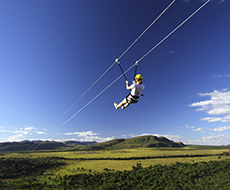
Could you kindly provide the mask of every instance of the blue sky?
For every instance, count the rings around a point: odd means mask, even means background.
[[[83,94],[114,62],[150,24],[172,1],[152,0],[138,1],[140,0],[114,1],[100,0],[96,1],[90,0],[81,1],[71,0],[67,1],[61,0],[36,1],[24,0],[1,0],[0,5],[0,53],[0,142],[43,139],[63,141],[69,140],[102,142],[116,138],[129,138],[145,134],[164,136],[175,141],[181,141],[187,144],[225,145],[230,143],[230,56],[229,51],[230,47],[229,0],[212,0],[154,50],[138,63],[138,71],[144,78],[145,89],[139,103],[131,106],[124,110],[114,110],[113,101],[120,101],[129,93],[125,88],[125,79],[121,77],[104,91],[103,90],[121,75],[118,65],[114,64],[87,93]],[[125,71],[144,55],[205,2],[201,0],[177,0],[143,36],[120,58],[120,63]],[[134,67],[125,74],[131,84],[134,73]]]

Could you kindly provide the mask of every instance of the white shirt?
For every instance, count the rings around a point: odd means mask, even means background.
[[[131,95],[134,96],[140,96],[145,87],[145,86],[141,84],[142,85],[138,84],[133,84],[130,86],[131,90]]]

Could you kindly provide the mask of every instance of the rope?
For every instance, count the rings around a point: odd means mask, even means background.
[[[176,0],[173,0],[161,13],[151,24],[147,27],[135,41],[124,51],[118,59],[121,59],[133,45],[144,35],[155,22],[169,9]]]
[[[137,71],[138,61],[136,61],[135,66],[135,70],[133,80],[135,80],[135,78]]]
[[[209,2],[212,0],[208,0],[202,5],[194,12],[186,19],[180,24],[172,31],[158,43],[151,49],[142,57],[137,61],[139,62],[143,59],[149,54],[157,47],[163,42],[177,30],[185,23],[200,10]]]
[[[57,130],[61,128],[62,127],[67,123],[74,117],[79,113],[92,102],[104,92],[110,87],[118,80],[124,75],[122,74],[106,87],[92,99],[84,106],[71,117],[57,129]],[[124,74],[128,72],[129,70],[133,68],[135,64],[133,65],[124,72]]]
[[[209,0],[206,1],[206,2],[193,13],[179,25],[171,32],[157,44],[143,56],[134,64],[128,69],[124,72],[124,74],[128,72],[130,69],[136,65],[137,67],[136,63],[140,62],[142,60],[149,54],[157,47],[163,42],[170,36],[186,22],[193,16],[209,2],[211,1]],[[92,99],[84,106],[71,117],[58,128],[57,128],[53,134],[67,123],[78,114],[86,107],[98,97],[111,86],[124,75],[122,74],[105,88],[98,94]],[[75,104],[81,99],[83,95],[91,89],[100,79],[105,74],[109,71],[116,62],[115,62],[96,80],[76,101],[64,112],[61,117],[58,118],[58,119],[49,129],[67,113],[73,106]],[[119,58],[119,59],[133,46],[136,42],[151,26],[154,22],[130,45],[127,49]],[[43,141],[37,145],[32,151],[38,148],[44,141]],[[34,143],[25,153],[31,149],[35,144],[35,143]],[[175,0],[170,4],[170,5],[175,2]],[[159,17],[163,14],[164,10],[161,15]]]
[[[54,131],[55,132],[50,135],[52,135],[56,133],[56,131],[57,131],[66,124],[78,114],[86,107],[91,103],[104,92],[110,87],[118,80],[124,75],[122,74],[106,87],[92,99],[80,109],[66,121],[59,127]],[[130,70],[135,66],[135,64],[133,65],[124,72],[124,74],[128,72]],[[37,145],[33,150],[30,151],[32,151],[38,148],[38,146],[39,146],[45,141],[43,141]]]
[[[57,123],[70,109],[84,96],[97,82],[111,69],[116,62],[114,62],[100,77],[83,93],[69,108],[58,118],[59,119],[54,122],[54,123],[49,129]]]
[[[48,130],[54,126],[70,109],[87,93],[105,74],[113,67],[116,62],[116,61],[99,77],[81,96],[64,112],[51,126],[51,127],[48,128]],[[124,51],[118,59],[121,59],[131,48],[148,30],[163,14],[167,11],[176,0],[173,0],[162,12],[146,29],[141,34],[128,48]],[[32,146],[26,151],[30,150],[31,147],[32,149],[33,144]],[[127,81],[126,77],[125,78]]]
[[[82,94],[67,110],[50,126],[47,130],[48,130],[54,126],[69,110],[85,95],[100,79],[113,67],[116,62],[114,62],[99,78]],[[27,153],[30,149],[31,151],[31,149],[35,144],[34,142],[27,150],[25,153]],[[34,148],[32,149],[35,150],[39,145],[40,147],[40,144]],[[42,145],[42,142],[41,143]]]
[[[54,123],[53,123],[49,129],[55,125],[71,108],[88,92],[106,73],[113,67],[116,62],[116,61],[99,77],[81,96],[63,113]],[[148,30],[163,14],[167,11],[176,0],[173,0],[162,12],[142,33],[128,48],[124,51],[118,59],[121,59],[131,48]]]
[[[143,56],[134,64],[121,75],[116,79],[109,85],[97,95],[84,106],[72,116],[58,128],[57,129],[55,132],[65,125],[67,123],[79,113],[93,101],[99,96],[106,90],[111,86],[126,73],[139,62],[142,60],[149,54],[157,47],[162,43],[178,29],[185,23],[201,9],[209,2],[211,1],[209,0],[208,0],[193,13],[179,25],[165,37],[150,50]],[[66,111],[49,129],[59,120],[63,117],[74,104],[78,101],[79,101],[82,96],[99,81],[101,77],[109,71],[116,62],[116,61],[97,79],[83,94],[82,94],[80,98],[71,105]],[[135,44],[137,40],[139,40],[142,35],[143,37],[143,35],[163,14],[175,1],[175,0],[156,18],[145,31],[136,39],[118,59],[119,60],[131,47]],[[41,143],[32,150],[34,150],[39,146],[43,143]]]

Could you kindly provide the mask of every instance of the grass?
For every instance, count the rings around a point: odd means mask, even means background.
[[[223,152],[229,152],[230,150],[230,149],[197,149],[190,147],[189,149],[185,147],[181,148],[160,148],[162,149],[156,148],[147,148],[125,149],[117,150],[95,151],[60,151],[62,152],[54,151],[47,151],[39,152],[39,151],[32,153],[14,153],[6,155],[6,157],[12,157],[10,156],[17,157],[51,157],[55,156],[55,157],[76,158],[126,158],[130,157],[149,156],[180,155],[193,155],[214,154],[219,154]]]
[[[169,164],[177,162],[187,162],[191,163],[196,162],[206,162],[212,160],[222,160],[228,158],[222,155],[220,159],[218,156],[206,156],[208,157],[178,158],[163,158],[157,159],[135,160],[86,160],[82,161],[78,160],[66,160],[67,165],[60,168],[54,171],[51,170],[44,173],[45,176],[64,175],[72,175],[82,173],[86,173],[103,172],[106,167],[111,170],[118,171],[131,170],[133,165],[137,165],[137,162],[141,162],[143,167],[149,167],[150,165],[163,164],[161,165]],[[160,149],[158,148],[140,148],[136,149],[126,149],[118,150],[96,151],[80,151],[58,152],[38,152],[30,154],[14,154],[14,156],[19,156],[42,157],[53,156],[69,158],[123,158],[143,156],[153,156],[176,155],[191,155],[216,154],[220,154],[224,152],[228,152],[229,149],[201,149],[169,148]]]
[[[6,157],[28,157],[32,158],[37,157],[53,157],[78,158],[123,158],[136,157],[147,156],[182,155],[193,155],[216,154],[220,154],[224,152],[229,152],[230,149],[227,148],[225,149],[213,147],[213,149],[207,149],[207,146],[203,149],[198,148],[198,150],[196,146],[189,146],[191,147],[175,148],[148,148],[126,149],[117,150],[95,151],[45,151],[30,153],[15,153],[7,154]],[[88,173],[103,172],[105,168],[106,168],[112,171],[118,171],[131,170],[133,166],[137,164],[137,162],[141,162],[143,167],[149,167],[150,165],[163,164],[161,165],[169,164],[177,162],[187,162],[191,163],[200,162],[206,162],[212,160],[223,160],[229,157],[223,156],[207,156],[205,157],[200,157],[166,158],[153,159],[137,160],[83,160],[85,161],[77,160],[66,160],[67,165],[60,167],[55,170],[49,170],[44,173],[41,177],[41,179],[58,175],[72,175],[82,173]]]
[[[88,173],[103,172],[105,168],[109,169],[111,171],[118,171],[131,170],[133,165],[135,165],[139,162],[141,163],[143,167],[148,167],[151,165],[161,164],[162,165],[166,165],[178,162],[183,163],[187,162],[188,163],[203,162],[214,161],[214,160],[218,161],[226,159],[230,157],[223,156],[222,155],[220,159],[218,156],[208,156],[210,157],[205,157],[199,158],[201,157],[189,158],[168,158],[158,159],[136,160],[98,160],[78,161],[80,160],[67,161],[67,165],[63,167],[60,167],[58,170],[54,171],[48,171],[44,174],[52,176],[53,175],[58,175],[60,174],[61,176],[68,175],[73,175],[83,173]]]

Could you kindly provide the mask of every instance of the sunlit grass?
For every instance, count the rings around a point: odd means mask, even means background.
[[[31,153],[33,152],[25,153],[15,153],[9,154],[5,157],[32,157],[30,158],[37,157],[62,157],[71,159],[78,158],[127,158],[131,157],[150,156],[155,156],[182,155],[194,155],[215,154],[219,154],[225,152],[229,152],[229,149],[188,149],[184,148],[160,148],[162,149],[156,148],[147,148],[127,149],[117,150],[95,151],[65,151],[55,152],[57,151],[52,152],[52,151],[37,152]]]
[[[117,150],[95,151],[48,151],[21,153],[15,153],[7,154],[6,157],[27,157],[31,158],[44,157],[62,157],[70,159],[89,158],[126,158],[135,157],[158,156],[181,155],[195,155],[220,154],[224,152],[229,152],[229,149],[196,149],[192,147],[184,147],[182,148],[148,148],[126,149]],[[142,160],[80,160],[65,160],[67,165],[58,168],[54,170],[49,170],[44,173],[42,177],[61,175],[72,175],[82,173],[86,173],[103,172],[106,168],[110,171],[118,171],[131,170],[133,166],[140,162],[143,167],[148,167],[151,165],[162,164],[162,165],[174,163],[179,162],[183,163],[184,162],[192,163],[204,161],[205,162],[212,160],[220,160],[228,158],[224,156],[206,156],[204,157],[199,157],[167,158],[146,159]]]
[[[134,160],[92,160],[82,161],[76,160],[66,161],[67,165],[59,168],[58,170],[45,172],[45,175],[58,175],[60,174],[61,176],[66,175],[73,175],[82,173],[86,173],[103,172],[105,168],[109,169],[111,171],[118,171],[131,170],[133,166],[137,164],[137,163],[141,163],[143,167],[148,167],[151,165],[153,166],[157,164],[166,165],[172,164],[178,162],[183,163],[187,162],[188,163],[203,162],[214,161],[220,161],[228,158],[230,157],[222,156],[220,158],[217,156],[209,156],[209,157],[179,158],[164,158],[156,159]]]

